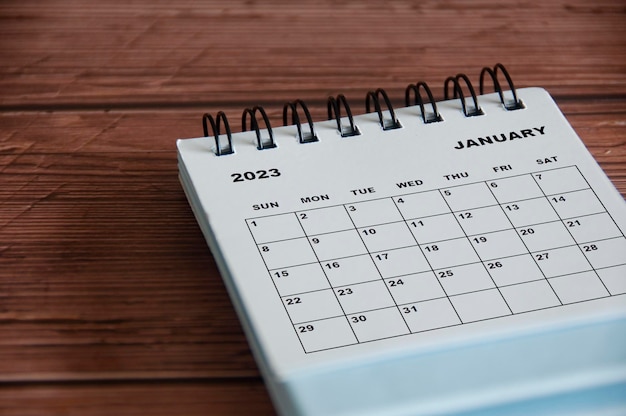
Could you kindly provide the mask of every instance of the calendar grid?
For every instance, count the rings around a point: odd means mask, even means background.
[[[308,353],[546,309],[626,293],[621,277],[626,271],[626,238],[576,165],[489,180],[372,199],[246,219],[246,223],[304,351]]]

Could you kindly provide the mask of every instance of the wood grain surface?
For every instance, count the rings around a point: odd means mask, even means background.
[[[388,1],[232,1],[228,2],[168,1],[5,1],[0,2],[0,358],[0,415],[273,415],[274,411],[213,260],[177,180],[175,139],[201,136],[201,113],[222,110],[237,121],[243,108],[259,103],[267,108],[272,123],[280,124],[282,103],[300,97],[308,103],[315,120],[324,120],[326,97],[342,92],[349,98],[355,113],[363,113],[365,92],[378,87],[385,88],[395,104],[401,105],[405,86],[420,80],[428,82],[440,100],[444,78],[464,71],[476,83],[481,67],[503,62],[519,87],[546,87],[622,195],[626,195],[626,6],[623,1]]]

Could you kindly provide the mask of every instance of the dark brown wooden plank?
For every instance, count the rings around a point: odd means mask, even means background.
[[[244,379],[236,383],[227,381],[209,382],[177,382],[161,381],[138,383],[70,383],[51,385],[43,384],[7,385],[0,387],[0,414],[7,416],[31,416],[50,415],[81,416],[88,415],[117,416],[136,415],[169,416],[173,415],[198,416],[222,416],[241,415],[270,416],[275,414],[265,388],[260,379]]]
[[[43,3],[32,1],[4,1],[0,6],[0,105],[4,108],[56,108],[88,106],[97,108],[170,106],[198,103],[268,103],[296,98],[319,99],[340,91],[350,96],[363,89],[382,87],[399,92],[406,84],[422,79],[437,86],[448,76],[463,70],[476,80],[481,67],[503,61],[510,69],[519,86],[545,86],[558,96],[601,95],[626,96],[626,12],[622,1],[593,2],[593,6],[582,0],[563,2],[473,2],[470,6],[461,1],[397,1],[381,5],[369,2],[258,2],[234,1],[224,5],[186,1],[129,5],[125,2],[77,2],[54,0]]]
[[[233,132],[241,131],[241,115],[245,105],[193,107],[184,109],[131,111],[127,110],[104,111],[20,112],[0,112],[0,156],[4,155],[5,161],[0,163],[0,168],[13,156],[20,154],[35,154],[89,152],[155,152],[175,150],[175,139],[202,136],[201,116],[205,112],[215,115],[220,110],[225,111],[229,119]],[[558,104],[588,146],[601,146],[607,139],[619,141],[619,133],[623,133],[623,121],[626,116],[626,99],[610,100],[559,100]],[[309,106],[315,122],[327,119],[326,100],[321,102],[310,102]],[[282,126],[282,104],[276,103],[266,107],[272,126]],[[350,102],[354,114],[365,114],[365,97],[367,90],[363,88],[362,95]],[[404,91],[399,91],[389,96],[395,106],[404,106]]]
[[[257,375],[256,369],[215,266],[178,182],[175,151],[152,154],[135,153],[76,153],[72,155],[25,155],[17,157],[4,169],[0,205],[0,258],[2,306],[0,313],[0,350],[6,359],[0,362],[0,378],[7,380],[62,378],[119,377],[169,377],[182,374],[186,377]]]

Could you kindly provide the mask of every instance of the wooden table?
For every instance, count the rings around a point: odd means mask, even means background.
[[[626,9],[623,1],[444,1],[393,1],[389,3],[352,1],[280,2],[233,1],[222,4],[190,1],[63,1],[3,0],[0,11],[0,415],[168,415],[275,414],[215,266],[177,179],[175,138],[201,136],[201,113],[222,110],[235,122],[247,105],[264,104],[273,123],[279,124],[283,102],[300,97],[309,104],[315,120],[325,119],[325,98],[343,91],[358,114],[363,112],[366,91],[382,86],[399,106],[406,84],[427,80],[440,100],[444,78],[464,71],[476,82],[481,66],[505,63],[519,87],[540,86],[551,92],[582,139],[622,193],[626,194]]]

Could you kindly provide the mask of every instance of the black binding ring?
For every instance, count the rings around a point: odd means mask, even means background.
[[[314,126],[310,113],[305,103],[302,100],[298,99],[293,102],[286,103],[283,108],[283,124],[285,127],[288,123],[288,110],[291,109],[292,113],[292,124],[296,124],[298,133],[299,143],[306,143],[317,142],[318,138],[315,133]],[[308,123],[310,131],[311,132],[302,134],[302,126],[297,111],[298,104],[302,108]]]
[[[392,106],[386,92],[380,88],[375,91],[368,91],[366,98],[366,112],[369,113],[370,111],[370,100],[372,100],[374,104],[375,110],[378,114],[380,124],[383,130],[388,130],[395,129],[403,127],[402,126],[396,116]],[[379,95],[382,96],[389,111],[390,117],[389,119],[384,119],[382,110],[380,104]]]
[[[494,84],[494,89],[498,94],[501,102],[506,110],[512,111],[525,108],[525,106],[521,100],[517,96],[516,90],[513,84],[513,82],[507,70],[501,63],[497,63],[492,70],[490,67],[485,67],[481,70],[479,90],[481,95],[484,93],[484,78],[485,74],[489,74]],[[505,77],[513,97],[513,101],[506,101],[500,84],[498,80],[498,69],[503,73]]]
[[[416,84],[410,84],[405,91],[405,103],[406,107],[418,104],[419,105],[423,121],[425,123],[441,122],[443,119],[437,109],[435,101],[429,86],[425,82],[421,81]],[[420,88],[424,89],[427,95],[433,111],[433,114],[427,117],[423,100],[420,92]],[[415,98],[413,102],[411,102],[411,92],[414,92]]]
[[[332,97],[329,97],[327,102],[328,118],[330,121],[334,117],[337,123],[337,128],[342,137],[349,137],[356,136],[361,134],[357,126],[355,125],[351,111],[346,98],[343,94],[339,94],[336,98]],[[340,105],[343,104],[350,126],[343,127],[341,122],[341,110]]]
[[[260,150],[268,149],[276,147],[269,119],[263,107],[259,106],[255,106],[252,108],[246,108],[242,115],[242,131],[247,131],[247,115],[250,114],[250,129],[255,130],[257,139],[257,148]],[[256,117],[256,111],[260,112],[265,124],[267,130],[269,134],[269,138],[262,140],[261,134]]]
[[[202,118],[204,137],[209,137],[207,121],[208,120],[211,126],[214,138],[215,138],[216,151],[215,152],[217,156],[220,156],[234,153],[234,150],[232,146],[232,135],[226,115],[222,110],[217,113],[216,121],[210,114],[205,113]],[[227,147],[222,148],[219,139],[221,123],[222,119],[226,131],[228,142]]]
[[[461,102],[464,115],[468,117],[484,115],[483,110],[479,106],[477,97],[473,87],[469,79],[466,75],[461,73],[456,75],[455,77],[449,77],[445,80],[444,87],[444,99],[449,100],[449,83],[452,82],[454,86],[454,94],[453,99],[459,97]],[[473,109],[469,112],[468,110],[465,98],[458,80],[463,80],[467,86],[472,97],[474,105]]]

